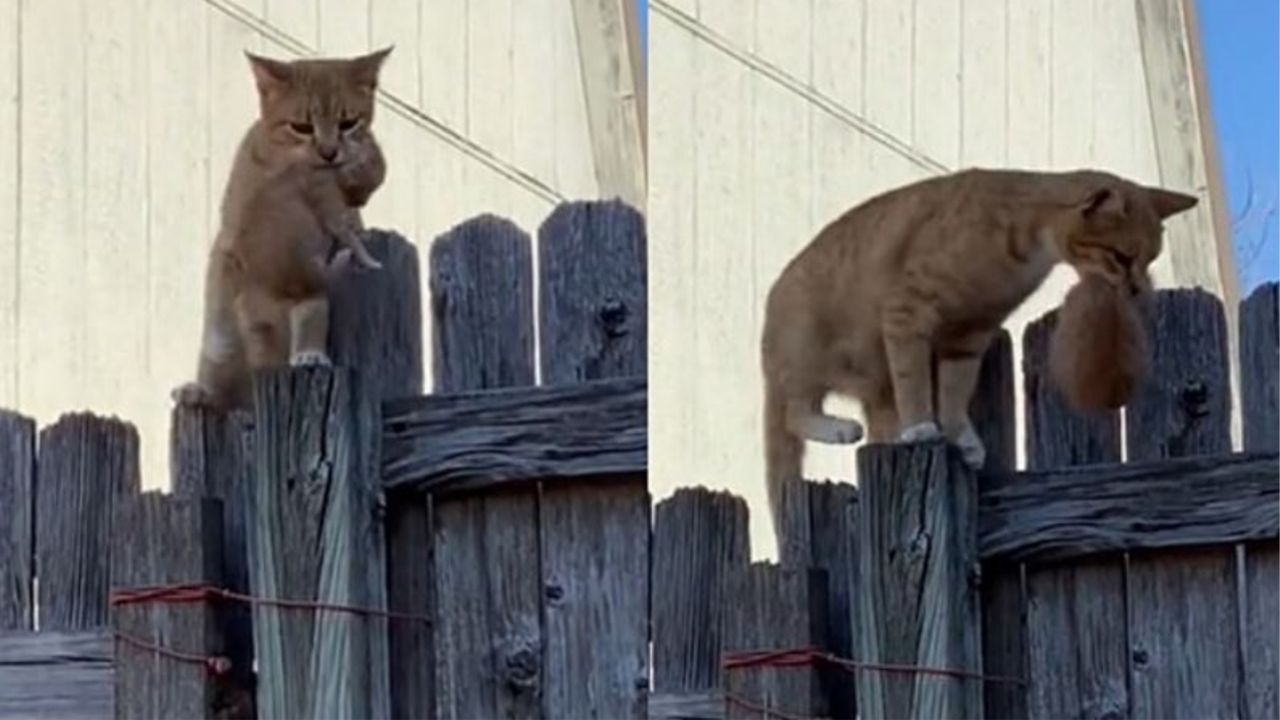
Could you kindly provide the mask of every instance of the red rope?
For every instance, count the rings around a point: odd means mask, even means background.
[[[226,589],[200,584],[188,584],[127,589],[114,591],[109,599],[112,605],[144,604],[154,602],[175,604],[200,602],[217,599],[290,609],[324,610],[421,622],[430,624],[432,619],[428,615],[396,612],[380,609],[324,602],[266,598],[237,593]]]
[[[180,651],[154,644],[122,632],[116,631],[114,635],[117,640],[135,648],[186,663],[203,666],[212,674],[216,676],[228,673],[232,667],[232,663],[228,658],[221,656],[208,656]]]

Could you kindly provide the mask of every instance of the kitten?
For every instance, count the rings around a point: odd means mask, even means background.
[[[783,484],[800,478],[804,439],[827,443],[855,443],[864,433],[860,423],[823,414],[822,401],[829,391],[860,399],[866,415],[870,442],[918,441],[945,436],[960,447],[968,465],[981,467],[986,453],[967,416],[983,353],[1007,316],[1035,290],[1059,261],[1070,262],[1082,276],[1098,275],[1134,294],[1150,290],[1147,268],[1162,249],[1162,220],[1196,205],[1196,197],[1140,185],[1104,172],[1084,171],[1057,173],[972,169],[915,183],[870,199],[830,223],[787,265],[768,294],[761,348],[764,380],[767,480],[771,510],[778,526]]]
[[[1051,374],[1071,407],[1083,412],[1112,410],[1124,405],[1145,376],[1149,368],[1149,351],[1146,331],[1135,303],[1126,288],[1115,285],[1099,274],[1088,273],[1068,292],[1059,311],[1051,339],[1049,361]]]
[[[391,48],[354,58],[281,62],[247,54],[259,94],[260,114],[240,144],[224,194],[220,228],[211,251],[206,274],[204,327],[196,381],[173,391],[178,402],[210,405],[222,409],[247,408],[250,402],[252,370],[286,365],[327,364],[328,284],[353,258],[359,265],[378,266],[360,240],[360,209],[385,178],[385,161],[370,129],[379,70]]]

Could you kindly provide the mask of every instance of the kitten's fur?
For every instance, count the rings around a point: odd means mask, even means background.
[[[1058,313],[1051,341],[1049,361],[1052,376],[1069,404],[1078,411],[1102,411],[1122,407],[1147,373],[1149,364],[1147,336],[1137,306],[1123,287],[1118,287],[1099,274],[1088,273],[1068,292]]]
[[[925,440],[943,435],[960,446],[968,463],[980,467],[986,452],[967,418],[982,355],[1006,317],[1038,287],[1056,263],[1066,260],[1083,275],[1097,274],[1136,293],[1150,289],[1147,267],[1162,249],[1162,219],[1195,206],[1193,196],[1142,186],[1107,173],[1088,171],[1052,173],[973,169],[932,178],[885,193],[852,209],[825,227],[787,266],[769,292],[762,342],[762,363],[765,382],[765,435],[770,506],[778,527],[783,484],[800,478],[804,439],[830,443],[853,443],[863,435],[859,423],[824,415],[821,402],[829,391],[861,400],[870,442]]]
[[[379,266],[361,243],[359,210],[385,178],[385,160],[371,132],[378,72],[391,48],[351,59],[304,60],[287,63],[248,55],[259,94],[260,115],[240,144],[223,199],[220,229],[210,253],[206,277],[204,325],[197,380],[175,390],[175,400],[227,409],[249,406],[251,370],[288,364],[327,364],[328,284],[351,260],[371,268]]]

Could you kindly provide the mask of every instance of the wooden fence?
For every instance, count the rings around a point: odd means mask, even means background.
[[[783,520],[795,531],[778,564],[749,563],[746,505],[732,494],[687,487],[656,506],[654,525],[654,674],[651,717],[678,718],[773,717],[905,717],[1276,718],[1280,683],[1280,497],[1277,285],[1257,290],[1240,309],[1244,452],[1231,453],[1226,321],[1218,300],[1196,289],[1159,292],[1151,315],[1153,374],[1124,411],[1089,417],[1071,414],[1047,378],[1046,355],[1054,314],[1035,323],[1023,338],[1028,470],[1014,473],[1013,370],[1007,336],[986,357],[972,415],[991,452],[988,469],[974,477],[943,444],[867,447],[858,452],[859,487],[838,483],[804,483],[787,494]],[[930,670],[981,672],[984,679]],[[768,657],[746,651],[795,650]]]
[[[120,420],[75,413],[38,432],[30,419],[0,412],[0,717],[105,717],[254,717],[642,717],[648,687],[649,509],[645,471],[646,236],[639,213],[617,202],[563,204],[543,223],[536,243],[510,222],[489,215],[468,221],[435,241],[429,258],[435,394],[423,395],[418,259],[412,245],[393,234],[373,232],[367,241],[385,270],[354,275],[334,292],[331,351],[336,368],[282,369],[257,376],[253,416],[177,407],[171,424],[172,494],[139,493],[137,433]]]

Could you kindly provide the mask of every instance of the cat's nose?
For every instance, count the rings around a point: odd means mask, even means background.
[[[338,152],[338,147],[329,147],[321,146],[317,148],[317,152],[322,159],[331,163],[337,158]]]

